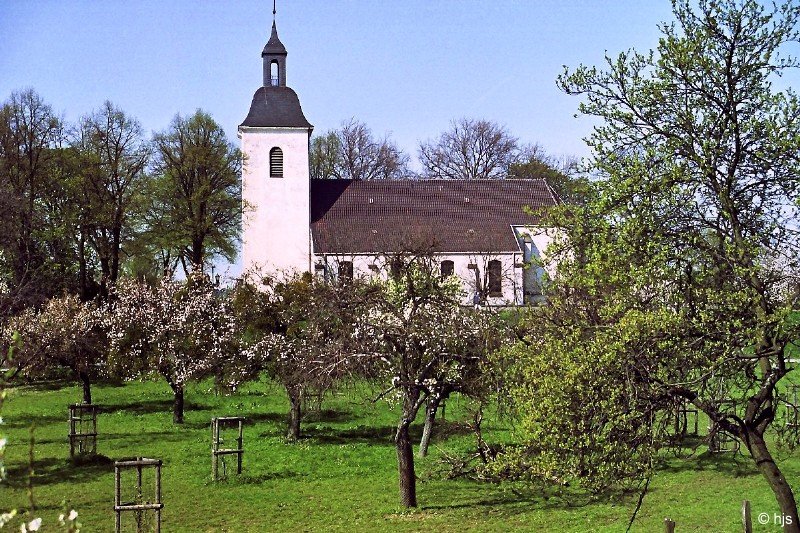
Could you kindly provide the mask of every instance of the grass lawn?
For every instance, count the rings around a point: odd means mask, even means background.
[[[98,452],[114,460],[138,456],[163,459],[163,531],[559,531],[624,531],[637,495],[594,500],[579,492],[568,496],[524,491],[524,487],[446,480],[436,474],[442,450],[461,452],[474,447],[474,438],[458,420],[466,418],[457,398],[447,404],[446,421],[437,428],[430,457],[417,461],[419,509],[405,511],[398,506],[396,464],[392,436],[398,413],[384,403],[370,404],[366,391],[355,390],[329,398],[320,412],[311,412],[302,423],[306,436],[299,444],[284,443],[287,403],[278,387],[261,383],[248,385],[232,396],[217,396],[202,384],[188,387],[186,423],[180,427],[171,423],[171,394],[166,384],[160,381],[94,387],[94,400],[105,409],[99,419]],[[9,477],[6,485],[0,485],[0,509],[27,507],[30,426],[34,424],[33,498],[49,532],[63,508],[77,508],[84,531],[113,531],[114,468],[109,461],[81,467],[69,463],[67,405],[80,400],[80,390],[73,386],[12,388],[3,409],[2,432],[9,437],[6,460]],[[758,513],[777,514],[777,506],[769,488],[747,458],[699,454],[687,460],[668,460],[653,481],[633,530],[638,531],[663,531],[663,519],[668,516],[678,523],[677,531],[741,531],[740,510],[742,499],[751,499],[755,531],[780,531],[777,525],[761,526],[757,522]],[[210,481],[210,418],[214,416],[246,416],[244,474],[213,485]],[[779,464],[796,491],[800,484],[800,453],[777,452]],[[512,438],[508,423],[491,419],[485,423],[487,440],[495,442]],[[134,521],[127,516],[128,531]],[[18,521],[9,530],[18,531]]]

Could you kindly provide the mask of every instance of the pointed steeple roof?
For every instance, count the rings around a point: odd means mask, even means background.
[[[285,46],[281,42],[278,36],[275,21],[273,21],[271,35],[269,39],[262,52],[262,56],[269,55],[286,55],[287,53]]]

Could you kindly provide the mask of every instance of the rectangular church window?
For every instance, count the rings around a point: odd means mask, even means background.
[[[340,282],[349,282],[353,280],[353,265],[352,261],[340,261],[338,264],[339,269],[338,272]]]
[[[488,276],[488,288],[490,297],[498,297],[502,296],[502,263],[498,260],[491,260],[488,264],[487,272]]]

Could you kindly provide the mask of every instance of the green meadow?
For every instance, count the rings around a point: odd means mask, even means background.
[[[444,419],[437,425],[429,457],[417,460],[419,509],[408,511],[399,507],[393,434],[398,412],[385,402],[371,402],[374,391],[355,385],[325,399],[320,408],[310,409],[303,421],[304,438],[294,445],[284,441],[287,402],[279,387],[266,382],[249,384],[230,396],[215,394],[209,383],[196,384],[188,388],[186,424],[172,424],[170,390],[162,381],[99,385],[94,388],[95,403],[100,404],[98,458],[83,465],[69,461],[67,406],[81,399],[78,387],[53,384],[11,388],[3,410],[2,432],[10,439],[6,453],[7,483],[0,486],[0,508],[17,507],[25,518],[40,516],[44,519],[43,531],[53,531],[59,514],[76,508],[83,531],[114,531],[114,460],[141,456],[163,460],[163,531],[180,531],[624,531],[639,494],[610,494],[597,498],[573,488],[543,492],[520,484],[491,484],[461,479],[446,479],[442,454],[467,454],[476,444],[468,425],[468,402],[455,397],[448,402]],[[702,446],[689,457],[665,456],[634,525],[633,531],[662,531],[665,516],[677,521],[677,531],[741,531],[740,507],[743,499],[751,500],[755,531],[779,531],[777,524],[758,525],[759,513],[778,513],[772,493],[747,456],[709,453]],[[229,474],[226,480],[211,483],[210,418],[217,416],[244,416],[244,466],[242,475]],[[510,421],[487,415],[484,438],[490,442],[510,442],[515,437]],[[800,480],[800,453],[775,452],[789,481]],[[123,477],[123,500],[132,491],[133,475]],[[124,530],[135,530],[133,512],[123,516]],[[145,474],[144,491],[152,490],[152,479]],[[26,514],[32,499],[36,507],[32,514]],[[12,532],[19,529],[19,520],[10,524]]]

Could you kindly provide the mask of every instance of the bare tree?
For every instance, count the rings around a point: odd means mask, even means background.
[[[102,275],[101,293],[106,294],[108,286],[114,284],[119,276],[122,254],[123,241],[130,236],[130,212],[137,194],[141,193],[146,177],[145,172],[151,151],[143,138],[143,130],[138,122],[113,105],[110,101],[106,101],[98,111],[82,119],[73,144],[79,155],[80,167],[79,173],[81,206],[79,218],[79,236],[81,277],[86,277],[86,259],[84,245],[88,241],[97,255]]]
[[[354,118],[342,124],[341,129],[330,131],[320,137],[315,137],[312,141],[310,160],[312,179],[351,179],[355,180],[400,179],[409,176],[408,163],[409,158],[387,136],[382,139],[376,138],[368,126]]]
[[[69,261],[62,250],[67,232],[61,232],[63,218],[60,209],[51,201],[62,186],[54,178],[64,137],[63,122],[34,90],[29,89],[14,93],[0,108],[0,246],[3,252],[0,256],[0,264],[8,280],[10,292],[2,300],[13,300],[17,306],[33,303],[38,305],[65,286],[68,277],[64,267]]]
[[[491,121],[463,118],[452,121],[450,129],[442,133],[438,139],[421,142],[419,148],[419,158],[423,167],[422,176],[431,179],[498,179],[505,178],[511,163],[517,159],[518,139],[510,134],[505,128]]]

